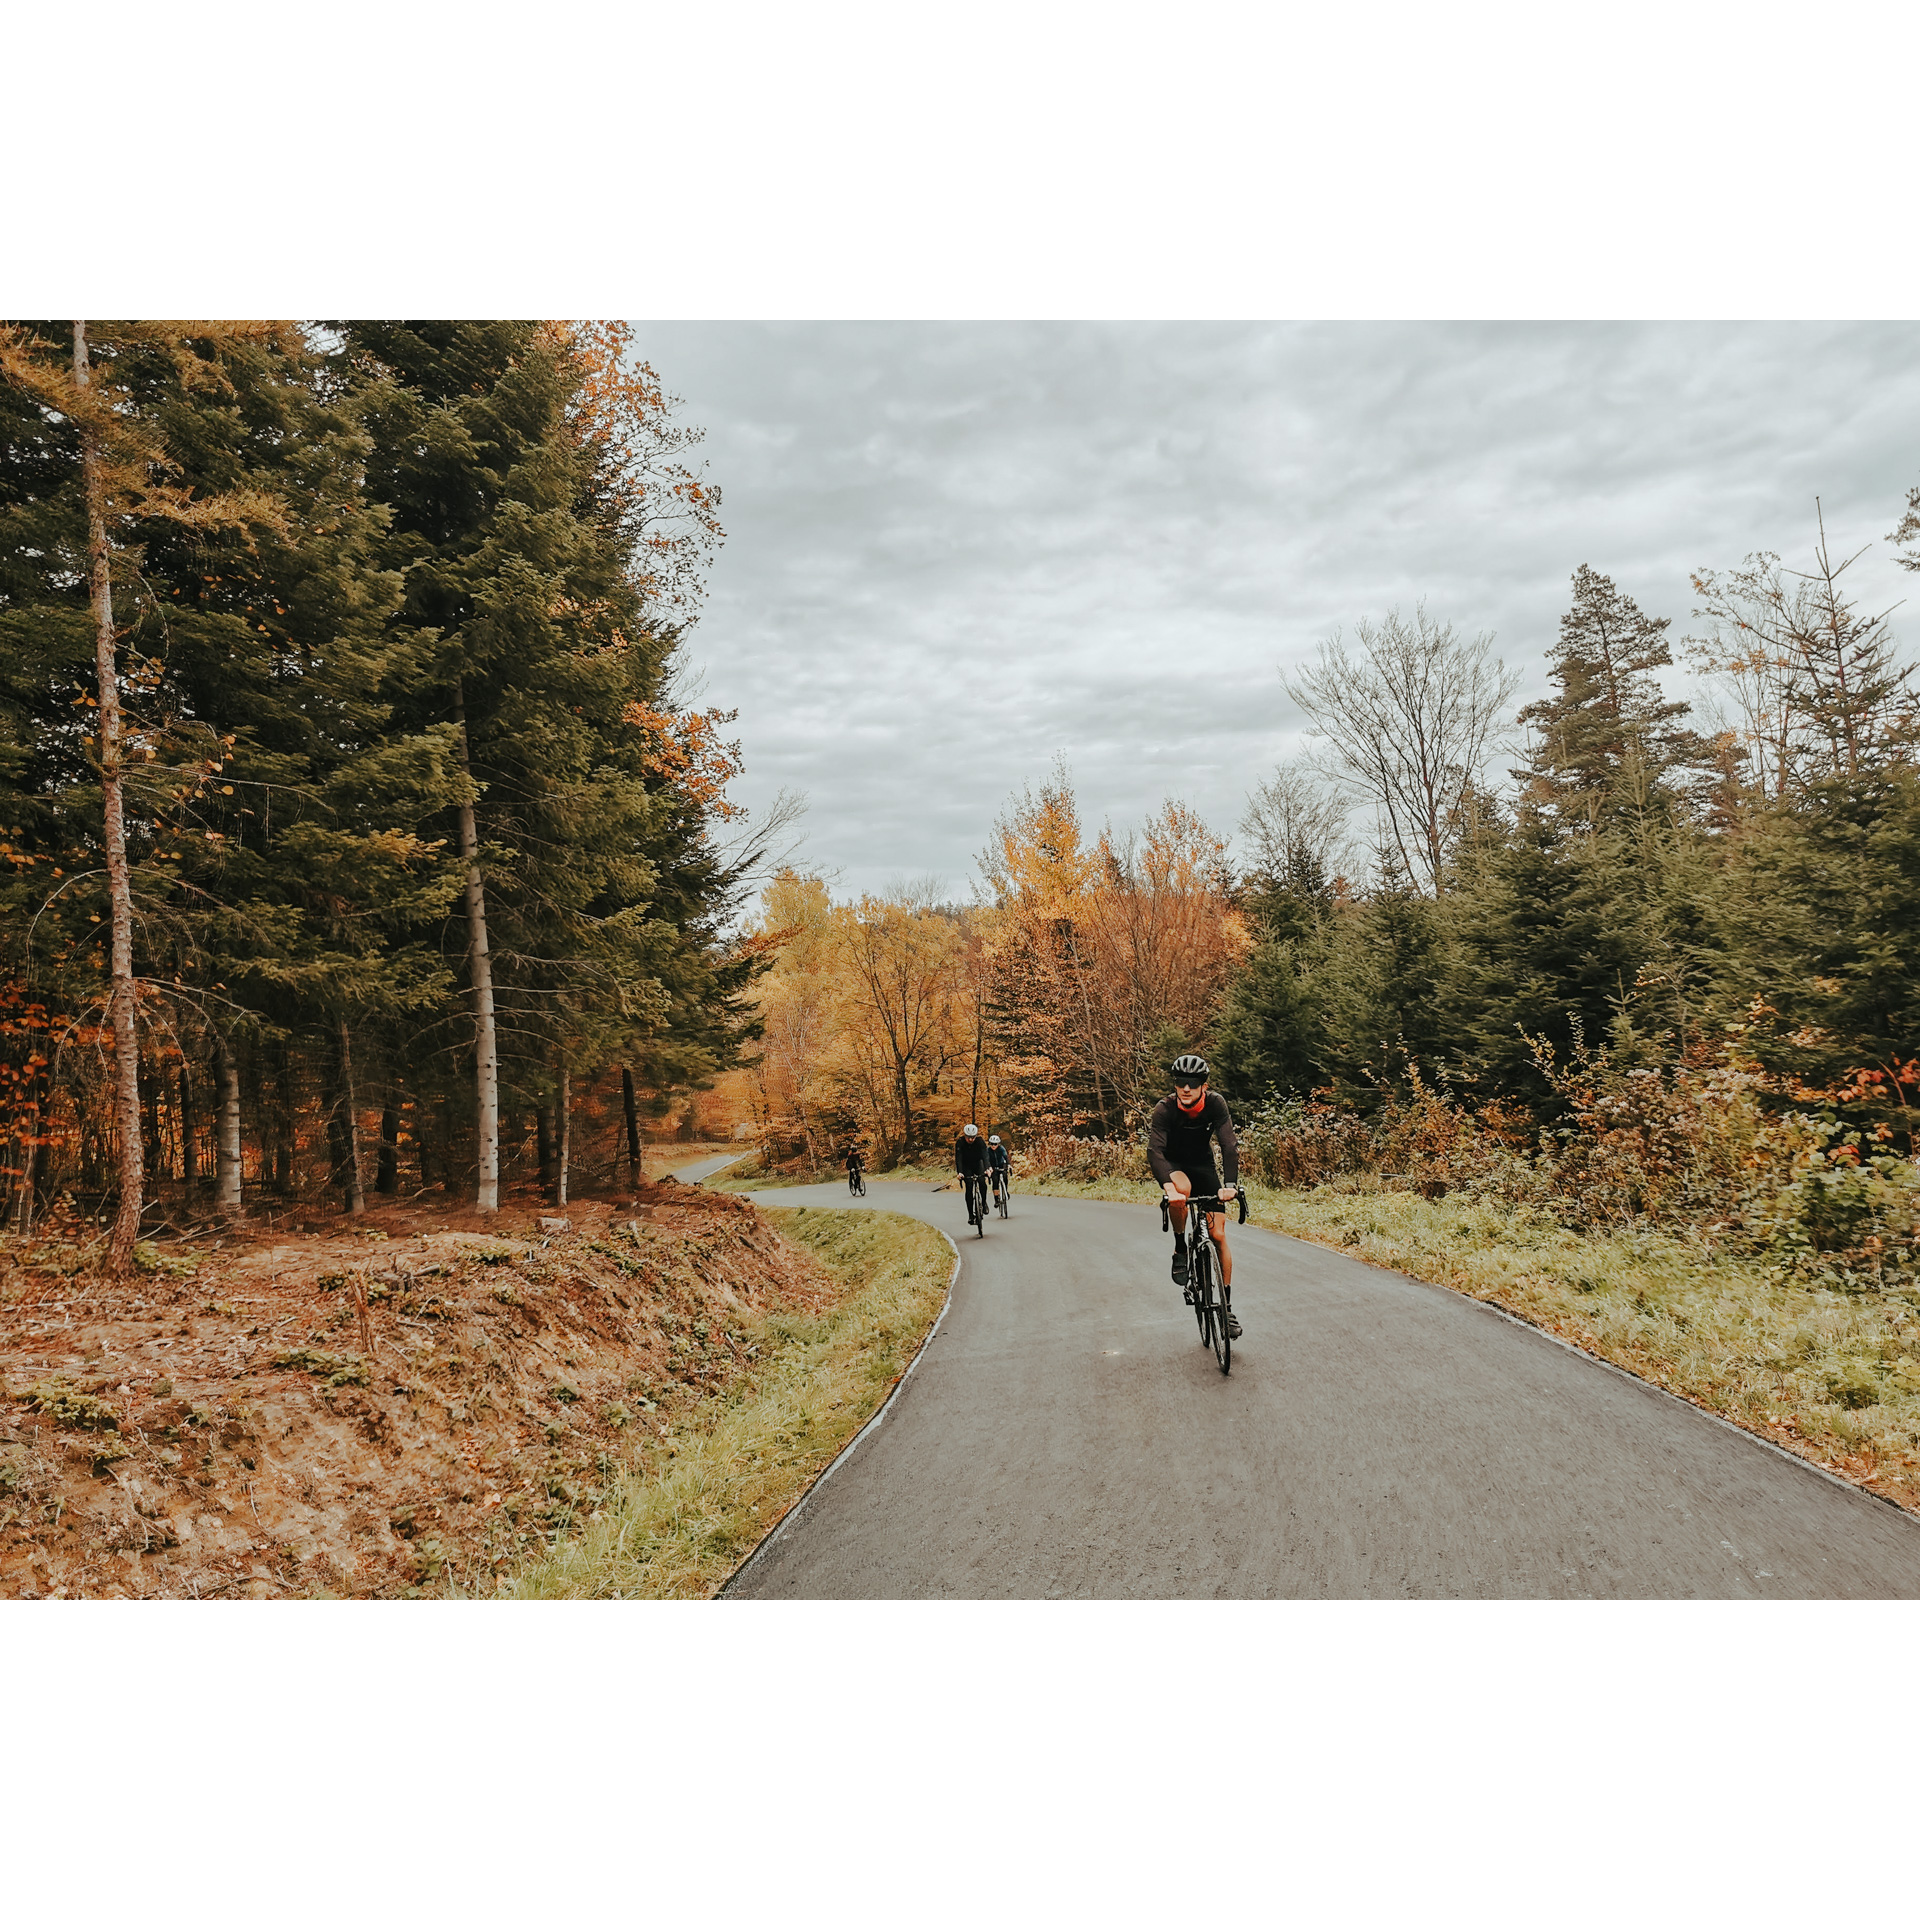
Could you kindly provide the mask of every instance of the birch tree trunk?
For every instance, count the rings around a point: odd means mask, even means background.
[[[497,1037],[485,915],[484,887],[479,862],[474,808],[470,792],[458,810],[462,853],[466,866],[466,900],[469,928],[469,952],[476,1034],[478,1150],[477,1210],[488,1213],[498,1209],[499,1173],[499,1119]],[[462,770],[471,775],[462,686],[456,683],[454,706],[459,729]]]
[[[111,1023],[114,1036],[115,1110],[119,1136],[118,1207],[108,1246],[106,1271],[119,1276],[130,1271],[144,1203],[144,1169],[136,1023],[136,1002],[131,958],[132,912],[125,832],[120,710],[101,456],[96,429],[83,421],[80,432],[88,537],[90,602],[95,631],[98,700],[98,746],[103,803],[103,841],[109,885],[111,936]],[[90,386],[90,368],[85,321],[73,322],[73,372],[77,387]]]
[[[563,1056],[560,1066],[557,1119],[557,1142],[556,1202],[563,1209],[568,1203],[571,1125],[570,1070]]]
[[[216,1205],[236,1214],[242,1210],[241,1145],[241,1086],[238,1065],[230,1045],[216,1037],[215,1065],[218,1093],[215,1157],[216,1167]]]

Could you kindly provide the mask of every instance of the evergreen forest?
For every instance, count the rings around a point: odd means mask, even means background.
[[[322,1194],[357,1213],[371,1194],[436,1193],[491,1209],[505,1179],[533,1169],[564,1200],[577,1112],[598,1116],[598,1151],[640,1159],[639,1122],[732,1064],[751,1035],[754,953],[726,933],[759,849],[725,792],[739,762],[722,714],[692,709],[678,693],[681,648],[723,529],[689,429],[622,324],[423,322],[247,325],[58,322],[0,329],[0,1067],[8,1224],[21,1232],[52,1215],[110,1220],[109,1264],[125,1270],[141,1230],[171,1213]]]

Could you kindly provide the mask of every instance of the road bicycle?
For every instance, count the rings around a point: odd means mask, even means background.
[[[991,1181],[994,1205],[999,1217],[1004,1220],[1010,1218],[1009,1205],[1009,1188],[1008,1177],[1005,1171],[995,1168],[991,1175]]]
[[[1184,1296],[1196,1313],[1201,1344],[1214,1351],[1222,1375],[1231,1372],[1231,1344],[1225,1300],[1216,1282],[1216,1256],[1213,1242],[1205,1227],[1205,1214],[1226,1212],[1228,1203],[1216,1196],[1205,1195],[1188,1198],[1185,1237],[1189,1276]],[[1248,1210],[1244,1187],[1237,1190],[1239,1224],[1246,1225]],[[1171,1205],[1163,1193],[1161,1201],[1163,1232],[1171,1231]]]
[[[850,1196],[857,1197],[865,1197],[866,1191],[863,1169],[857,1167],[849,1169],[848,1179]]]
[[[975,1228],[977,1237],[984,1237],[984,1223],[988,1207],[985,1175],[977,1173],[968,1173],[963,1176],[968,1212],[968,1223]]]

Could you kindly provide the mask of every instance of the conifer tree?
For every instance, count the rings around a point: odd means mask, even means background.
[[[717,920],[739,879],[709,837],[735,757],[717,730],[726,716],[680,713],[670,697],[671,662],[689,594],[683,535],[660,531],[659,494],[694,516],[693,547],[711,530],[710,499],[683,469],[649,470],[633,414],[658,388],[624,386],[618,334],[518,323],[365,323],[346,329],[376,438],[369,490],[392,510],[393,557],[408,582],[396,625],[426,642],[425,666],[397,706],[410,729],[452,721],[469,779],[452,825],[461,849],[477,1099],[479,1206],[498,1205],[500,1077],[507,1074],[516,1099],[543,1109],[570,1078],[643,1045],[653,1075],[709,1073],[732,1056],[751,964],[716,953]]]
[[[1671,619],[1646,616],[1609,578],[1583,563],[1573,575],[1573,605],[1561,619],[1559,639],[1548,655],[1558,693],[1521,709],[1519,722],[1537,730],[1530,770],[1535,801],[1591,825],[1632,755],[1662,778],[1702,760],[1699,738],[1676,723],[1691,710],[1687,702],[1664,700],[1656,674],[1674,663],[1666,634]]]
[[[98,862],[110,939],[107,999],[112,1037],[118,1193],[106,1264],[111,1272],[128,1272],[145,1202],[137,968],[136,867],[148,865],[163,892],[168,884],[156,839],[156,810],[179,757],[165,725],[127,705],[128,695],[150,693],[158,677],[152,658],[122,648],[150,611],[141,569],[145,540],[159,526],[203,535],[278,526],[283,509],[276,497],[243,484],[202,490],[185,481],[177,430],[199,405],[229,390],[228,360],[244,344],[287,337],[286,327],[73,322],[0,328],[0,373],[27,403],[21,411],[40,467],[40,498],[28,511],[40,538],[5,613],[9,628],[39,628],[29,652],[42,668],[78,665],[79,583],[84,581],[92,692],[81,696],[96,718],[86,762],[96,782],[101,807],[87,847],[70,847],[65,857]],[[76,734],[63,728],[39,749],[68,762],[55,788],[77,789]]]

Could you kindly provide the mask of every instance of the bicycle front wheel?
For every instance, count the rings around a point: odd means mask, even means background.
[[[1210,1349],[1214,1340],[1213,1322],[1214,1316],[1211,1265],[1206,1246],[1204,1242],[1193,1247],[1190,1256],[1196,1314],[1201,1344]]]

